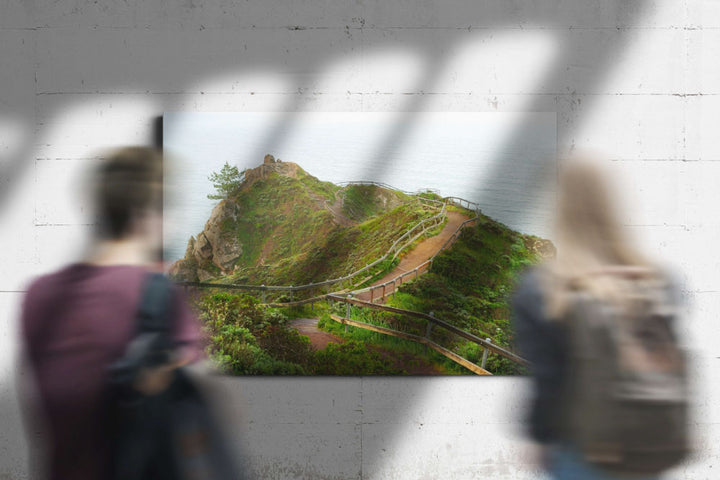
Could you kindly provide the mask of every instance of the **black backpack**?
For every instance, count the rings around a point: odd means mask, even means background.
[[[132,387],[141,368],[154,367],[168,363],[173,345],[170,340],[172,283],[161,274],[151,274],[147,277],[138,314],[137,331],[122,357],[109,367],[106,409],[106,426],[110,442],[110,471],[107,477],[111,480],[235,480],[243,478],[229,450],[228,445],[214,418],[208,401],[183,368],[174,369],[172,381],[168,388],[157,395],[145,396]]]
[[[667,282],[655,276],[636,276],[621,269],[600,274],[616,276],[615,280],[622,283],[624,300],[618,304],[597,300],[580,288],[571,294],[571,303],[566,320],[570,332],[571,348],[568,402],[563,411],[568,436],[579,449],[584,459],[597,468],[616,474],[654,475],[678,464],[689,454],[688,415],[689,397],[687,375],[687,359],[673,331],[678,309],[670,294]]]

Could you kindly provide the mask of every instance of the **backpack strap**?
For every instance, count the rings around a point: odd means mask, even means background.
[[[151,273],[146,276],[143,288],[143,291],[137,315],[137,333],[160,333],[169,336],[170,330],[169,320],[171,293],[171,285],[169,280],[161,273]]]
[[[172,288],[171,282],[161,273],[151,273],[146,275],[140,303],[137,314],[136,333],[134,339],[131,344],[136,344],[133,353],[145,356],[145,366],[155,366],[167,363],[171,360],[172,349],[171,328],[171,310]]]
[[[132,384],[140,368],[159,366],[170,362],[172,346],[169,326],[171,287],[170,282],[161,274],[153,273],[146,275],[143,285],[140,303],[136,317],[136,331],[126,348],[122,356],[109,367],[110,373],[110,383],[114,384],[126,389]]]

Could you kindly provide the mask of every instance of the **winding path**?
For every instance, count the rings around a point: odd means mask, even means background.
[[[471,217],[455,211],[447,211],[448,220],[439,234],[429,238],[422,240],[419,244],[403,257],[397,266],[380,279],[373,283],[373,285],[380,285],[393,279],[404,273],[413,270],[436,254],[443,245],[449,239],[462,223]],[[368,301],[370,300],[370,292],[363,292],[357,296],[358,299]],[[389,286],[389,293],[393,287]]]
[[[327,332],[321,330],[317,327],[318,319],[316,318],[301,318],[290,321],[290,325],[294,328],[297,329],[300,334],[309,337],[313,349],[318,350],[324,349],[329,343],[342,343],[343,339]]]

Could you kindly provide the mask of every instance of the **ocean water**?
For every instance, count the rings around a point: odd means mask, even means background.
[[[167,154],[164,239],[167,259],[172,261],[183,257],[188,239],[202,230],[217,200],[206,199],[214,190],[208,176],[227,162],[240,170],[259,166],[267,152],[284,161],[297,163],[306,171],[322,180],[334,182],[369,180],[383,182],[408,192],[431,189],[444,196],[455,196],[479,203],[484,213],[521,232],[550,238],[550,226],[555,199],[556,149],[556,113],[457,113],[453,112],[408,114],[394,113],[337,113],[167,113],[164,117],[164,147]]]

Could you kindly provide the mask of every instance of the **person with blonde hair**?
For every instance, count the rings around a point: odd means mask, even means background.
[[[674,317],[680,302],[679,291],[667,274],[638,250],[627,237],[620,220],[610,178],[596,160],[575,158],[561,164],[555,230],[556,258],[523,274],[512,300],[513,316],[519,350],[531,363],[533,391],[528,418],[529,436],[540,445],[540,461],[555,479],[577,479],[656,478],[659,473],[682,459],[687,452],[685,363],[674,332]]]

